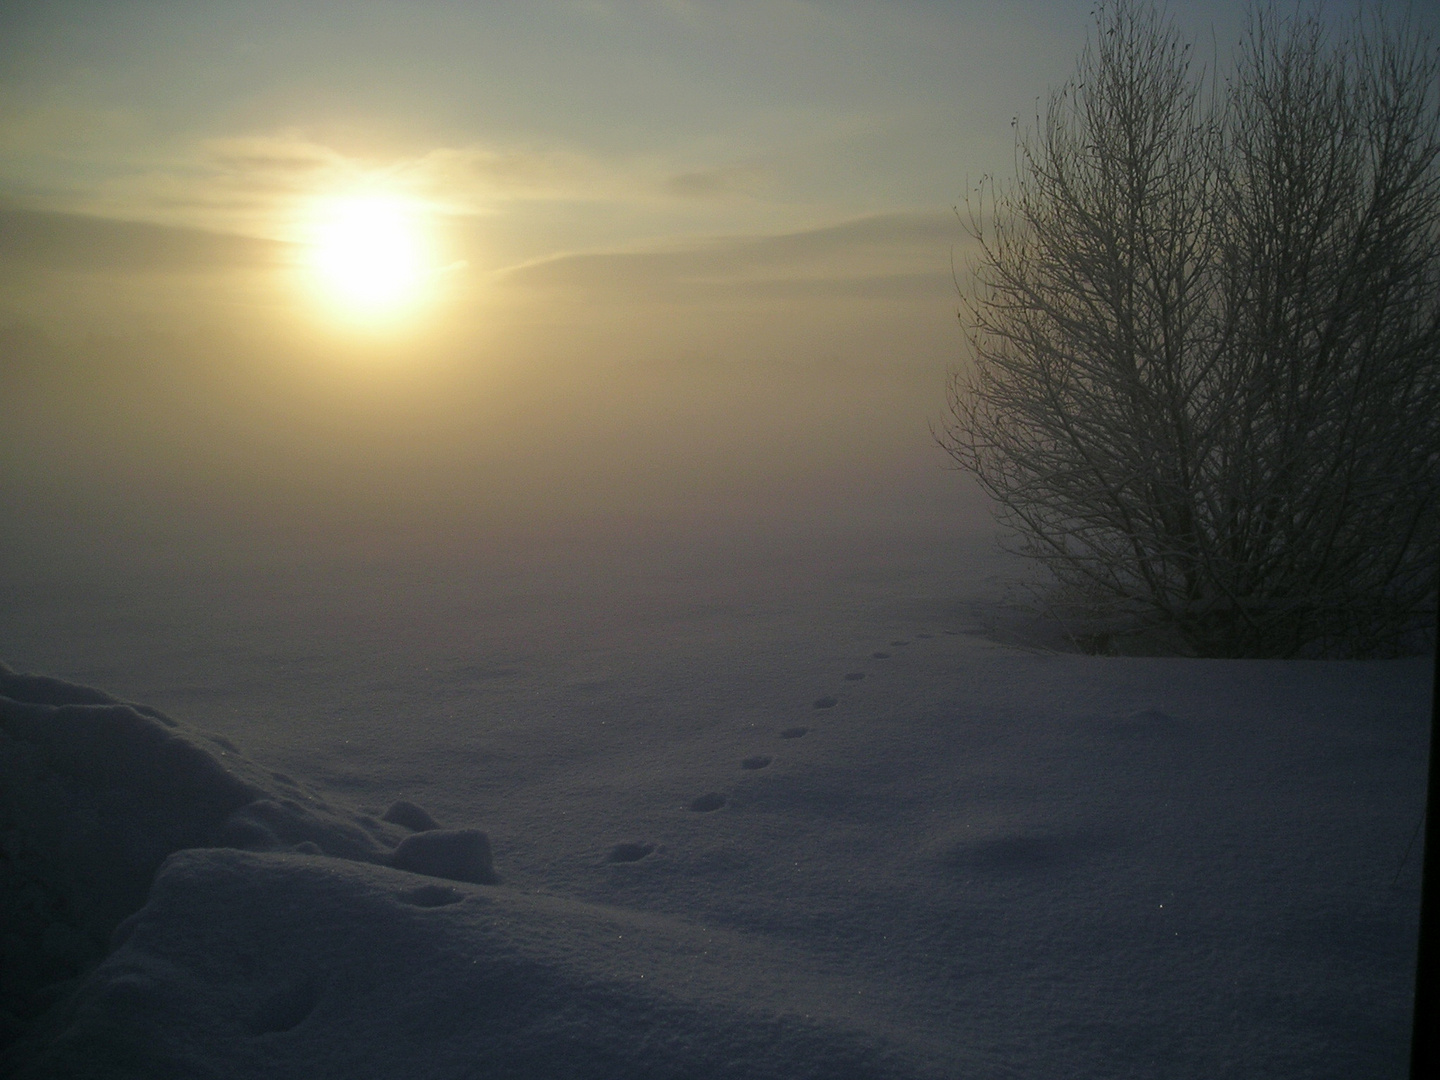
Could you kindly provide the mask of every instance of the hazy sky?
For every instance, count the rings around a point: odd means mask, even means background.
[[[634,490],[653,480],[709,498],[719,477],[762,477],[772,495],[873,466],[887,485],[919,461],[939,465],[926,428],[943,410],[945,372],[960,358],[952,264],[963,274],[965,237],[951,210],[983,173],[1011,173],[1014,130],[1069,73],[1092,25],[1092,0],[858,3],[734,2],[79,3],[10,1],[0,6],[0,313],[13,384],[24,368],[31,398],[10,387],[3,481],[37,483],[130,460],[147,480],[178,469],[203,488],[221,474],[378,483],[382,473],[410,491],[462,469],[515,490],[556,490],[561,477],[610,471],[586,490]],[[359,196],[386,199],[417,240],[423,285],[393,319],[368,319],[384,300],[326,306],[311,258],[327,215]],[[1239,0],[1173,3],[1182,29],[1224,54],[1244,20]],[[399,247],[379,269],[404,275]],[[345,273],[352,251],[342,244],[330,258]]]
[[[882,211],[944,208],[954,200],[964,174],[1005,164],[1011,115],[1068,66],[1087,29],[1089,3],[812,4],[808,3],[541,3],[222,3],[8,4],[0,15],[5,193],[10,199],[135,219],[286,237],[294,199],[377,169],[452,213],[480,218],[474,245],[487,266],[554,252],[697,232],[794,229]]]
[[[355,3],[47,3],[6,3],[0,16],[0,196],[6,204],[293,241],[301,238],[313,199],[376,178],[441,215],[443,242],[475,280],[522,262],[568,253],[664,246],[680,238],[796,232],[880,214],[942,214],[963,196],[965,180],[1010,166],[1011,119],[1065,77],[1091,23],[1089,0],[920,3]],[[1184,26],[1233,32],[1238,3],[1176,6]]]

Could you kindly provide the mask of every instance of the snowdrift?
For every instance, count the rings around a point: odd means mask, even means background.
[[[1008,648],[942,624],[776,648],[783,636],[721,612],[693,651],[658,622],[652,649],[616,646],[632,666],[596,689],[594,655],[493,680],[468,656],[463,709],[423,665],[402,694],[368,681],[360,664],[308,691],[344,698],[360,719],[265,722],[255,686],[205,715],[230,724],[219,737],[75,684],[0,671],[0,904],[6,1077],[498,1077],[1010,1080],[1014,1077],[1335,1080],[1403,1073],[1410,1019],[1431,670],[1427,659],[1358,663],[1090,658]]]
[[[150,707],[123,703],[97,690],[0,668],[0,823],[4,837],[6,1071],[20,1077],[459,1077],[904,1078],[936,1075],[869,1033],[797,1011],[793,964],[732,934],[658,916],[498,888],[486,836],[477,829],[442,830],[420,806],[398,800],[381,820],[333,805],[287,776],[262,770],[222,737],[193,731]],[[749,972],[748,986],[735,986],[736,966]]]
[[[42,1045],[19,1076],[361,1077],[790,1078],[894,1078],[926,1075],[872,1039],[800,1016],[708,1006],[705,984],[729,974],[705,969],[710,956],[745,948],[743,943],[669,920],[511,891],[441,884],[396,871],[316,856],[204,849],[179,852],[165,862],[145,907],[121,928],[119,947],[44,1026]],[[695,961],[692,984],[678,986],[664,977],[678,955]]]

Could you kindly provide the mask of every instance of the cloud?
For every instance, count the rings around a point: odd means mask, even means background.
[[[80,164],[92,176],[86,184],[18,182],[13,176],[0,179],[2,187],[25,192],[24,203],[29,208],[127,222],[286,239],[287,213],[310,193],[338,186],[361,172],[356,163],[330,148],[290,131],[277,134],[207,139],[182,147],[146,145],[129,148],[125,154],[106,154],[102,146],[92,157],[64,158],[65,169],[73,173]]]
[[[287,257],[287,245],[273,241],[191,228],[116,220],[71,213],[0,207],[0,265],[17,268],[93,272],[190,272],[275,266]]]
[[[610,162],[576,151],[479,143],[457,146],[437,146],[419,153],[343,153],[298,131],[210,140],[201,144],[192,164],[179,163],[166,174],[195,191],[197,198],[212,203],[221,192],[273,198],[318,194],[360,184],[378,184],[457,213],[489,213],[503,201],[524,199],[580,201],[630,198],[636,193],[636,171],[658,172],[655,166]]]
[[[488,216],[515,202],[653,202],[665,196],[663,163],[642,159],[611,160],[570,150],[484,144],[433,147],[416,152],[344,152],[299,130],[205,139],[186,147],[164,149],[105,163],[104,175],[79,191],[57,188],[47,193],[28,184],[28,205],[100,217],[294,240],[312,200],[361,187],[380,187],[446,214]],[[731,168],[679,179],[677,189],[693,194],[743,186],[743,170]]]
[[[130,121],[124,116],[100,113],[51,118],[70,135],[63,151],[54,148],[0,167],[0,191],[24,192],[24,206],[105,218],[296,241],[302,238],[315,201],[363,187],[379,187],[449,219],[510,217],[501,233],[516,240],[502,262],[556,252],[554,220],[564,220],[569,245],[618,244],[623,230],[632,237],[724,231],[780,220],[794,204],[794,160],[757,151],[757,145],[781,137],[779,131],[722,134],[691,145],[609,152],[573,145],[474,139],[459,142],[401,145],[348,132],[338,140],[298,127],[165,143],[135,131],[112,146]],[[788,140],[789,153],[805,157],[818,132],[813,117],[807,123],[808,140]],[[109,130],[115,138],[86,141],[83,132]],[[21,126],[33,138],[38,130],[38,113]],[[12,124],[12,141],[25,134]],[[0,144],[8,130],[0,120]]]
[[[304,129],[296,128],[204,139],[180,145],[150,146],[96,169],[84,189],[44,192],[1,182],[0,186],[31,193],[19,202],[28,208],[132,224],[122,239],[117,225],[101,240],[94,224],[27,221],[7,260],[78,267],[96,260],[190,266],[253,258],[230,252],[220,257],[218,242],[139,236],[139,224],[296,243],[307,238],[317,204],[328,197],[377,186],[432,215],[447,260],[468,259],[473,266],[496,268],[576,250],[609,250],[603,257],[564,255],[519,269],[507,278],[512,284],[616,294],[619,281],[645,286],[649,295],[756,290],[772,296],[779,290],[897,295],[919,281],[908,276],[943,269],[949,240],[936,237],[954,223],[890,214],[832,228],[699,243],[642,253],[623,250],[639,238],[758,230],[818,212],[822,204],[785,198],[786,165],[762,160],[727,138],[669,152],[603,153],[567,147],[476,141],[461,145],[393,145],[337,144]]]
[[[344,170],[345,158],[328,147],[297,136],[247,136],[207,140],[201,144],[201,161],[222,172],[270,178],[308,177],[322,171]]]
[[[766,172],[754,166],[730,165],[676,174],[664,181],[664,191],[685,198],[714,198],[753,193],[763,187],[768,179]]]
[[[894,213],[867,217],[820,228],[767,236],[712,239],[669,250],[573,253],[540,260],[512,268],[500,278],[503,286],[538,292],[562,292],[573,296],[612,297],[667,301],[741,295],[758,298],[817,297],[860,297],[874,299],[928,298],[953,290],[949,267],[950,252],[959,242],[959,229],[952,215],[935,213]]]
[[[391,173],[397,180],[459,210],[474,212],[492,209],[496,203],[514,199],[547,199],[582,201],[623,198],[635,191],[634,178],[627,169],[578,152],[478,144],[458,147],[438,147],[414,159],[394,165]]]

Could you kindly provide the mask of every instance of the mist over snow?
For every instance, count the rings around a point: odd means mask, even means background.
[[[1185,1080],[1398,1077],[1406,1063],[1418,906],[1430,661],[1259,662],[1077,656],[1060,628],[1017,606],[1028,571],[999,549],[989,503],[935,442],[950,373],[969,361],[955,311],[974,245],[952,208],[1009,166],[1016,128],[1082,48],[1093,3],[677,3],[76,5],[0,4],[0,1002],[0,1074],[22,1078],[673,1080]],[[1222,56],[1241,32],[1243,4],[1199,0],[1176,5],[1182,27]],[[378,252],[364,225],[322,251],[317,227],[357,200],[390,208],[393,245]],[[348,305],[321,298],[313,269],[351,251],[364,257]],[[414,253],[405,296],[386,295],[386,251]]]
[[[80,978],[39,996],[58,1007],[20,1022],[10,1063],[20,1076],[514,1076],[636,1077],[1397,1076],[1406,1054],[1420,867],[1411,843],[1423,803],[1428,661],[1336,663],[1089,658],[1017,644],[988,527],[963,504],[872,493],[817,515],[587,520],[511,534],[495,526],[419,530],[413,520],[245,522],[198,512],[158,520],[96,501],[91,518],[32,496],[7,517],[0,636],[10,668],[54,675],[158,707],[170,723],[108,703],[104,695],[6,676],[3,712],[7,830],[43,857],[23,865],[59,903],[34,954],[59,967],[73,955]],[[453,879],[469,876],[442,837],[484,832],[498,884]],[[438,861],[406,864],[402,844],[440,834]],[[77,825],[108,805],[110,833]]]
[[[986,503],[930,440],[956,338],[940,295],[897,300],[886,276],[930,223],[905,217],[818,233],[534,265],[508,282],[506,345],[461,338],[370,351],[223,326],[74,333],[22,322],[8,328],[0,422],[0,662],[65,684],[5,676],[1,754],[12,925],[6,948],[7,1067],[21,1076],[690,1077],[1349,1077],[1397,1074],[1405,1062],[1417,911],[1429,663],[1235,662],[1072,656],[1059,633],[1017,610]],[[791,299],[730,310],[728,300],[783,271]],[[852,244],[875,248],[848,277],[819,272]],[[635,288],[612,297],[603,284],[623,274]]]
[[[36,317],[6,324],[0,419],[0,662],[65,684],[4,676],[1,807],[7,840],[6,1067],[20,1076],[689,1077],[1354,1077],[1398,1074],[1405,1060],[1417,913],[1429,663],[1290,663],[1082,657],[1058,651],[1063,635],[1017,611],[986,503],[929,436],[958,347],[935,216],[880,215],[829,228],[544,259],[513,269],[473,325],[401,343],[329,339],[214,312],[203,274],[167,292],[144,267],[66,280],[101,309],[122,288],[165,301],[158,314],[70,326]],[[169,236],[186,259],[209,242]]]

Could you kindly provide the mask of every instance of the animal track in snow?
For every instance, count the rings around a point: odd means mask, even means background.
[[[609,854],[606,861],[612,863],[629,863],[636,862],[644,858],[655,850],[655,845],[648,843],[623,843],[615,845]],[[697,808],[692,803],[692,809]]]
[[[269,996],[256,1011],[249,1024],[251,1036],[288,1032],[301,1024],[314,1010],[320,999],[320,989],[314,981],[307,980],[282,988]]]

